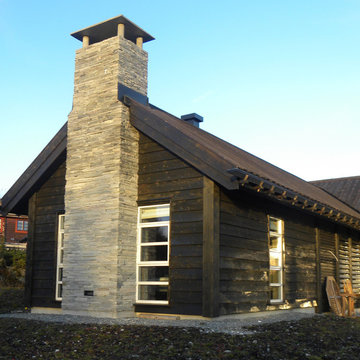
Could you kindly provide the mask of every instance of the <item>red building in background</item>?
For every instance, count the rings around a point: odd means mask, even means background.
[[[20,216],[15,214],[11,214],[3,215],[0,209],[0,241],[5,241],[5,245],[19,245],[19,247],[23,247],[26,245],[28,232],[28,216]],[[1,205],[1,199],[0,201],[0,207]]]

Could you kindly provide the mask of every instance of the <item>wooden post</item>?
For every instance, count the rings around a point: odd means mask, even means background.
[[[340,275],[339,252],[339,237],[338,233],[335,233],[335,255],[337,259],[336,262],[336,280],[339,286],[340,286]]]
[[[349,250],[349,254],[348,252],[349,260],[349,276],[351,283],[352,281],[353,270],[352,267],[352,238],[350,237],[348,238]]]
[[[202,312],[204,317],[214,317],[219,316],[219,248],[220,226],[220,195],[218,186],[211,180],[204,176],[203,181],[203,288],[203,301]]]
[[[136,40],[136,44],[141,50],[143,46],[143,38],[141,37],[137,37]]]
[[[316,312],[318,313],[322,313],[323,311],[323,301],[322,294],[321,273],[320,252],[320,232],[318,227],[316,227],[315,230],[316,251],[316,291],[317,305]]]
[[[123,24],[118,24],[118,36],[122,37],[123,38],[124,38],[125,32],[125,25]]]
[[[89,47],[89,36],[84,35],[83,38],[83,48],[87,47],[88,45]]]
[[[33,243],[35,238],[36,214],[37,193],[34,193],[29,201],[28,208],[28,232],[26,260],[25,288],[25,306],[31,307],[32,303],[31,301],[32,293],[32,272],[33,266],[32,268],[33,256]]]

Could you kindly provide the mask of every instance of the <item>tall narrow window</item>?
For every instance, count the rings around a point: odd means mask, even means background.
[[[271,303],[282,302],[283,300],[283,260],[284,242],[283,221],[269,216],[269,250],[270,272],[269,280],[270,282],[270,289],[271,293],[270,298]]]
[[[56,280],[56,291],[55,298],[58,302],[62,300],[63,280],[63,268],[64,246],[64,226],[65,216],[66,215],[62,214],[58,216],[58,222],[57,245],[57,257]]]
[[[137,259],[137,275],[136,298],[137,303],[168,304],[169,272],[169,217],[170,207],[167,203],[166,205],[147,206],[139,207],[138,216],[138,236]]]

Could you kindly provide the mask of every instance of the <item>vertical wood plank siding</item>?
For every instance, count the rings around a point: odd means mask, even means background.
[[[56,245],[57,223],[57,217],[58,213],[64,210],[65,174],[65,164],[63,162],[53,174],[42,186],[36,194],[36,210],[34,219],[35,225],[33,231],[34,237],[32,254],[33,260],[32,272],[31,297],[32,306],[51,307],[60,307],[60,302],[55,301],[56,263]],[[31,212],[28,216],[32,217]]]
[[[203,176],[196,170],[162,147],[144,135],[140,133],[139,156],[139,182],[138,197],[139,205],[148,204],[154,204],[170,202],[171,209],[170,238],[170,264],[169,268],[170,286],[170,302],[168,307],[137,305],[136,311],[202,315],[202,283],[203,203]]]

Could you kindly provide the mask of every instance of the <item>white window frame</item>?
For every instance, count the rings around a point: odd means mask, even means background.
[[[142,285],[154,285],[169,286],[169,281],[140,281],[140,267],[169,267],[170,245],[170,220],[144,223],[141,223],[141,210],[145,208],[150,208],[154,207],[158,208],[163,207],[169,207],[169,220],[170,218],[170,204],[162,204],[160,205],[154,205],[142,206],[138,207],[138,216],[137,239],[137,249],[136,284],[136,304],[154,304],[165,305],[169,304],[169,300],[147,300],[139,299],[140,294],[139,287]],[[167,242],[150,242],[142,244],[141,241],[142,228],[160,227],[162,226],[167,226]],[[143,246],[164,246],[165,244],[167,247],[167,261],[141,261],[141,252]],[[169,288],[168,291],[169,294]]]
[[[274,283],[270,283],[270,271],[269,274],[269,282],[270,290],[272,287],[276,287],[280,288],[280,298],[276,299],[270,299],[270,303],[282,303],[284,300],[284,240],[284,224],[283,220],[270,216],[269,217],[269,248],[269,269],[275,271],[279,271],[280,275],[280,282]],[[275,250],[270,247],[271,236],[279,238],[280,240],[280,245]],[[279,265],[277,266],[270,265],[271,257],[272,254],[276,255],[279,259]],[[270,221],[277,221],[277,231],[271,230],[270,225]]]
[[[24,230],[24,220],[17,220],[16,229],[17,232],[21,232],[19,231],[23,232]]]
[[[63,292],[59,290],[63,288],[63,282],[59,275],[60,271],[64,272],[63,271],[63,267],[62,256],[64,249],[64,244],[61,240],[62,237],[64,233],[64,228],[61,227],[62,224],[64,224],[65,218],[65,214],[59,214],[58,217],[58,221],[57,242],[57,253],[56,274],[56,283],[55,300],[58,301],[62,301],[62,297],[60,294]]]

